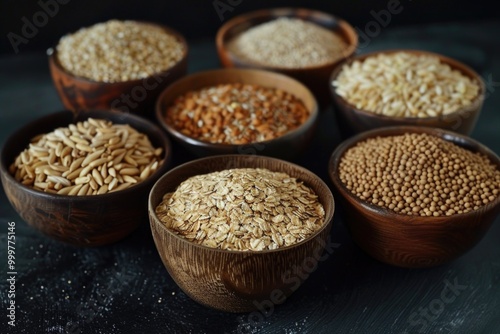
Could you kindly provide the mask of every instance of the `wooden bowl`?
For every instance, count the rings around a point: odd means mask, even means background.
[[[480,75],[468,66],[454,59],[438,54],[426,51],[417,50],[395,49],[393,50],[379,51],[356,56],[338,65],[332,73],[330,79],[330,89],[338,122],[342,135],[346,137],[365,131],[377,128],[391,126],[420,126],[441,128],[468,135],[473,131],[475,125],[484,101],[485,95],[485,85]],[[438,57],[442,62],[459,71],[463,74],[476,80],[481,88],[478,95],[471,104],[461,108],[451,114],[434,117],[427,117],[423,118],[413,117],[394,117],[376,114],[367,110],[359,109],[349,103],[342,97],[335,92],[336,88],[331,84],[337,77],[340,73],[344,65],[349,64],[355,61],[362,61],[369,57],[376,56],[380,54],[391,54],[398,52],[405,52],[420,55],[429,55]]]
[[[251,12],[236,17],[226,22],[218,31],[216,37],[216,44],[219,57],[223,67],[255,68],[279,72],[283,74],[288,75],[304,83],[315,95],[322,107],[327,106],[330,102],[328,84],[329,76],[336,65],[344,59],[350,57],[355,53],[358,43],[358,38],[357,34],[351,25],[345,21],[330,14],[314,10],[299,8],[278,8],[274,9],[268,9]],[[236,36],[253,27],[281,17],[285,17],[296,18],[311,22],[337,33],[345,40],[348,46],[344,53],[344,58],[338,60],[333,62],[318,66],[312,66],[301,68],[290,68],[269,66],[252,63],[240,59],[227,49],[227,43]]]
[[[186,74],[187,70],[188,45],[183,36],[175,30],[162,25],[147,23],[151,25],[158,26],[177,39],[183,46],[185,51],[183,57],[172,67],[165,71],[157,73],[146,78],[112,83],[100,82],[77,76],[64,69],[58,60],[56,48],[49,49],[49,65],[52,78],[55,86],[65,108],[69,110],[76,111],[91,109],[114,109],[125,112],[131,112],[142,116],[153,117],[154,113],[154,104],[161,91],[170,84]]]
[[[365,132],[343,142],[333,153],[329,162],[329,175],[335,187],[336,191],[341,197],[347,224],[355,242],[365,251],[377,260],[400,267],[417,268],[436,266],[453,260],[465,253],[480,241],[500,212],[500,195],[493,201],[477,210],[466,213],[449,216],[433,217],[410,216],[399,214],[364,201],[352,194],[340,180],[338,167],[341,158],[348,149],[369,138],[399,135],[406,133],[424,133],[438,137],[474,152],[479,152],[487,156],[492,163],[500,170],[500,160],[497,155],[480,143],[470,138],[450,131],[434,128],[402,126],[382,128]]]
[[[312,139],[317,122],[318,110],[316,101],[312,93],[301,83],[289,77],[276,73],[266,71],[246,69],[219,69],[196,73],[186,76],[165,89],[161,94],[156,104],[156,118],[159,123],[171,136],[188,150],[196,155],[201,157],[210,155],[227,154],[255,154],[272,156],[285,159],[291,159],[297,157],[305,150]],[[279,89],[293,94],[302,101],[311,114],[307,121],[297,128],[275,139],[261,142],[242,145],[230,144],[217,144],[199,140],[185,135],[166,122],[165,117],[167,109],[172,105],[177,97],[190,91],[210,86],[229,83],[235,83],[252,84]]]
[[[247,155],[224,155],[205,158],[189,162],[173,169],[159,179],[152,189],[149,198],[149,213],[152,235],[161,258],[169,274],[185,293],[199,303],[219,310],[231,312],[245,312],[253,310],[262,304],[266,305],[280,303],[302,284],[305,272],[316,266],[327,243],[335,206],[333,197],[327,185],[318,177],[311,172],[297,165],[285,161],[267,157]],[[155,210],[165,193],[174,191],[181,182],[192,176],[228,169],[231,168],[266,168],[272,171],[284,172],[299,179],[315,191],[325,209],[325,223],[316,233],[300,243],[287,247],[264,251],[233,251],[211,248],[191,242],[173,233],[158,219]]]
[[[74,114],[70,111],[63,111],[45,116],[34,121],[15,131],[6,141],[1,152],[0,174],[4,190],[11,204],[22,218],[29,224],[52,238],[78,246],[97,246],[112,243],[126,236],[134,230],[138,225],[147,221],[147,198],[149,191],[154,183],[162,174],[166,172],[171,155],[171,145],[168,138],[161,129],[150,122],[134,115],[108,111],[93,110]],[[28,146],[30,141],[35,135],[51,132],[56,128],[87,119],[89,117],[107,119],[115,123],[128,124],[140,132],[147,134],[153,145],[164,148],[164,161],[157,171],[144,181],[124,190],[101,195],[79,196],[60,195],[42,192],[26,186],[15,180],[8,170],[17,155]]]

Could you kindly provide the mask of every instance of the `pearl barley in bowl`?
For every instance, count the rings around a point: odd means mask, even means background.
[[[126,112],[132,112],[150,116],[153,112],[153,104],[160,91],[187,72],[187,58],[188,48],[185,40],[179,33],[165,26],[146,22],[110,20],[77,31],[62,37],[55,48],[49,50],[49,64],[54,83],[65,107],[71,110],[80,110],[92,108],[116,109]]]
[[[169,274],[184,292],[199,303],[219,310],[233,312],[246,312],[255,310],[262,301],[271,299],[275,303],[281,303],[300,286],[309,275],[303,274],[317,265],[325,247],[331,227],[335,203],[329,188],[319,177],[299,166],[285,161],[267,157],[241,154],[237,155],[220,155],[192,161],[173,169],[160,178],[151,190],[149,200],[149,212],[151,229],[158,252]]]
[[[400,125],[416,125],[442,128],[470,135],[480,112],[484,98],[484,82],[476,72],[467,66],[453,59],[441,55],[419,50],[389,50],[360,55],[337,67],[331,77],[331,90],[340,126],[347,135],[383,126]]]
[[[330,178],[343,201],[347,224],[356,243],[369,254],[378,260],[401,267],[427,267],[439,265],[455,259],[470,249],[481,240],[500,211],[500,160],[496,154],[481,144],[468,137],[442,129],[412,126],[414,127],[388,127],[364,132],[342,143],[331,156],[329,167]]]
[[[2,150],[0,170],[2,182],[6,195],[15,209],[26,222],[50,237],[78,246],[96,246],[114,242],[126,236],[147,218],[147,194],[158,177],[166,171],[171,154],[170,143],[167,136],[157,126],[137,116],[112,111],[88,110],[75,115],[70,111],[59,112],[42,117],[14,132],[7,140]]]

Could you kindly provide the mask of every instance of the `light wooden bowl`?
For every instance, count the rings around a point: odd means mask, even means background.
[[[420,126],[441,128],[457,132],[462,134],[469,135],[473,130],[480,113],[485,97],[485,85],[480,75],[468,66],[454,59],[438,54],[426,51],[418,50],[394,49],[374,52],[356,56],[338,65],[332,73],[330,79],[330,89],[339,126],[343,137],[348,137],[354,134],[373,129],[382,127],[395,126]],[[450,114],[433,117],[427,117],[423,118],[415,117],[394,117],[376,114],[370,111],[357,108],[349,103],[342,97],[336,93],[336,88],[331,84],[337,77],[340,73],[344,65],[349,64],[355,61],[362,61],[369,57],[376,56],[380,54],[392,54],[390,53],[405,52],[420,55],[430,55],[438,57],[442,62],[459,71],[463,74],[477,81],[480,87],[478,95],[470,104]]]
[[[218,69],[191,74],[177,81],[163,91],[158,99],[156,107],[156,117],[159,124],[178,142],[191,152],[200,157],[221,154],[255,154],[271,156],[286,159],[292,159],[298,156],[307,148],[313,137],[318,117],[318,110],[316,101],[312,93],[301,83],[291,78],[281,74],[266,71],[247,69]],[[218,144],[200,140],[187,136],[173,126],[166,122],[165,116],[168,109],[180,95],[209,86],[229,83],[253,84],[273,88],[277,88],[292,94],[301,100],[310,112],[309,118],[299,127],[281,136],[271,140],[243,145],[227,144]]]
[[[147,221],[147,198],[149,191],[156,180],[167,171],[169,161],[171,157],[171,147],[169,139],[163,131],[152,123],[132,114],[98,110],[94,110],[75,114],[70,111],[59,112],[45,116],[33,121],[13,133],[6,141],[1,153],[0,174],[4,190],[11,204],[21,217],[30,225],[50,237],[77,246],[97,246],[111,243],[123,238],[132,232],[138,225]],[[88,117],[106,119],[118,124],[128,124],[137,130],[147,135],[155,147],[164,147],[164,163],[149,178],[125,190],[99,195],[81,196],[57,195],[36,190],[17,181],[9,172],[9,167],[19,153],[27,147],[30,141],[34,136],[52,131],[56,128],[87,119]]]
[[[189,162],[173,169],[159,179],[152,189],[149,198],[149,212],[152,234],[160,256],[169,274],[185,293],[199,303],[219,310],[231,312],[246,312],[256,309],[258,304],[263,301],[273,302],[276,293],[281,295],[283,299],[297,289],[304,280],[293,271],[295,266],[306,273],[308,267],[316,265],[327,242],[335,207],[333,197],[327,185],[318,177],[311,172],[297,165],[281,160],[261,156],[239,155],[224,155],[205,158]],[[262,251],[233,251],[211,248],[190,242],[167,229],[157,216],[155,210],[165,193],[174,191],[181,182],[192,176],[233,168],[248,168],[266,168],[272,171],[284,172],[299,179],[314,190],[325,209],[325,223],[318,231],[307,239],[294,245],[274,250]]]
[[[413,216],[398,214],[390,210],[369,203],[358,198],[348,190],[339,178],[339,163],[345,152],[359,142],[369,138],[399,135],[406,133],[425,133],[446,140],[471,151],[486,155],[493,164],[500,170],[500,160],[497,155],[480,143],[468,137],[437,128],[415,127],[404,126],[382,128],[365,132],[343,142],[333,153],[329,162],[329,175],[342,201],[342,206],[350,232],[357,244],[370,255],[380,261],[400,267],[417,268],[430,267],[444,264],[457,258],[469,250],[480,241],[500,212],[500,196],[490,203],[476,210],[463,214],[458,214],[450,216],[430,217]]]

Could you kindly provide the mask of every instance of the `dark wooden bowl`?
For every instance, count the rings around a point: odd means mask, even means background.
[[[267,157],[247,155],[224,155],[205,158],[189,162],[173,169],[159,179],[152,189],[149,198],[149,215],[152,234],[161,259],[170,275],[186,294],[199,303],[220,310],[231,312],[246,312],[256,309],[262,302],[266,305],[280,303],[303,283],[304,273],[315,267],[327,243],[327,238],[331,227],[335,204],[333,197],[327,185],[318,177],[311,172],[299,166],[285,161]],[[325,209],[325,223],[322,228],[309,238],[292,246],[269,251],[233,251],[211,248],[193,243],[173,233],[158,219],[155,210],[165,193],[174,191],[181,182],[192,176],[232,168],[266,168],[273,171],[285,172],[299,179],[315,191]]]
[[[340,160],[344,153],[359,142],[368,138],[401,135],[405,133],[424,133],[438,137],[474,152],[479,152],[485,155],[500,169],[500,160],[497,155],[480,143],[468,137],[450,131],[434,128],[402,126],[382,128],[365,132],[343,142],[333,153],[329,162],[329,175],[342,201],[348,227],[356,243],[371,256],[380,261],[400,267],[419,268],[437,266],[453,260],[465,253],[480,241],[500,212],[500,196],[490,203],[477,210],[462,214],[438,217],[426,217],[402,215],[361,200],[351,193],[340,180],[338,168]]]
[[[271,156],[286,159],[291,159],[296,157],[304,151],[312,140],[317,122],[318,110],[316,101],[312,93],[301,83],[291,78],[278,73],[248,69],[219,69],[208,71],[200,72],[186,76],[165,89],[161,94],[156,104],[156,117],[158,122],[171,136],[188,150],[200,157],[221,154],[255,154]],[[174,102],[177,97],[189,91],[200,89],[208,86],[231,83],[254,84],[279,89],[293,94],[300,99],[311,113],[307,121],[297,128],[276,139],[243,145],[221,144],[211,143],[188,137],[166,122],[165,117],[166,111]]]
[[[154,183],[162,174],[166,172],[171,155],[171,144],[165,133],[159,128],[150,122],[131,114],[107,111],[93,110],[75,114],[70,111],[63,111],[45,116],[34,121],[15,131],[6,141],[1,152],[0,174],[4,190],[13,207],[26,222],[43,233],[55,239],[78,246],[97,246],[112,243],[128,235],[141,223],[147,222],[147,198],[149,191]],[[115,123],[129,124],[137,130],[148,135],[153,145],[164,148],[164,163],[146,180],[125,190],[101,195],[81,196],[73,196],[45,193],[23,185],[15,179],[8,171],[10,165],[21,151],[27,147],[32,137],[36,135],[52,131],[56,128],[87,119],[88,117],[108,119]]]
[[[426,51],[418,50],[395,49],[369,53],[356,56],[338,65],[332,73],[330,79],[330,89],[334,104],[334,108],[342,135],[346,137],[365,131],[377,128],[391,126],[420,126],[441,128],[468,135],[473,131],[475,125],[484,101],[485,95],[485,85],[480,75],[468,66],[454,59],[438,54]],[[382,53],[387,54],[395,53],[400,51],[420,55],[430,55],[438,57],[442,62],[459,71],[465,75],[476,80],[481,88],[478,95],[471,104],[460,109],[450,114],[434,117],[419,118],[417,117],[394,117],[376,114],[372,112],[357,108],[349,103],[342,97],[335,92],[335,87],[331,84],[337,77],[345,64],[350,64],[355,61],[362,61],[368,57],[375,56]]]
[[[279,72],[291,76],[305,84],[314,93],[322,108],[326,106],[330,103],[328,84],[329,76],[336,65],[344,59],[350,57],[355,53],[358,43],[358,38],[357,34],[351,25],[345,21],[330,14],[314,10],[299,8],[277,8],[273,9],[268,9],[247,13],[236,17],[226,22],[218,31],[216,37],[216,44],[219,57],[221,62],[224,67],[255,68]],[[296,18],[311,22],[337,33],[345,40],[348,46],[344,53],[344,58],[337,61],[318,66],[313,66],[302,68],[283,68],[256,64],[247,62],[239,58],[229,51],[226,46],[228,42],[241,33],[253,27],[266,22],[271,21],[281,17],[287,17]]]
[[[52,78],[55,86],[63,104],[66,109],[74,111],[93,109],[115,109],[125,112],[129,112],[152,118],[154,114],[154,104],[158,96],[164,88],[187,73],[188,44],[182,35],[174,30],[165,26],[151,23],[148,23],[162,28],[171,35],[175,37],[184,47],[185,52],[182,58],[172,67],[166,71],[160,72],[146,78],[113,83],[99,82],[89,79],[77,76],[64,69],[60,64],[57,55],[56,48],[49,49],[49,65]]]

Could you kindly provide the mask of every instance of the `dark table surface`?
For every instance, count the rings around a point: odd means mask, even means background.
[[[0,190],[0,265],[1,333],[266,333],[500,333],[500,218],[496,221],[482,241],[472,250],[452,263],[431,269],[400,269],[377,262],[363,253],[352,241],[340,214],[336,212],[331,236],[336,245],[335,251],[285,303],[265,313],[237,314],[222,313],[199,305],[184,294],[168,275],[156,251],[147,222],[126,239],[110,246],[86,249],[76,248],[51,240],[32,229],[20,218],[9,204],[4,192]],[[489,21],[384,29],[380,35],[363,44],[362,52],[391,48],[418,48],[445,54],[470,65],[486,80],[488,92],[484,107],[472,136],[500,154],[500,82],[500,45],[498,37],[500,22]],[[46,56],[42,53],[0,57],[0,145],[4,142],[9,133],[29,121],[62,108],[50,78]],[[330,184],[326,174],[328,157],[340,141],[332,109],[321,113],[321,124],[311,149],[297,162],[312,170]],[[7,326],[7,222],[16,222],[16,327]],[[219,67],[213,40],[191,41],[190,72]],[[174,148],[175,164],[190,158]]]

